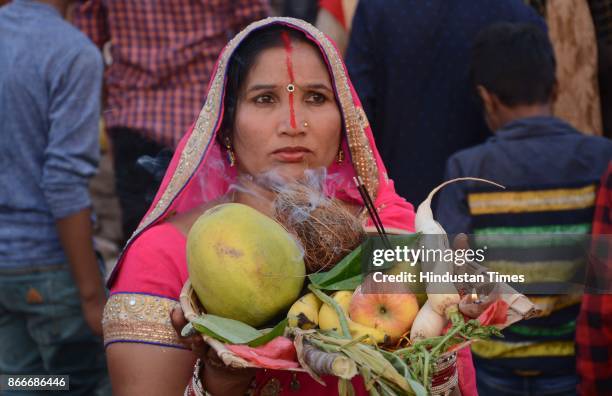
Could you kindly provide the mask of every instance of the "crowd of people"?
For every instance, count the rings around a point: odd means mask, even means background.
[[[414,208],[441,181],[461,177],[480,177],[505,185],[504,191],[471,183],[449,185],[435,203],[435,216],[450,234],[557,234],[612,235],[612,23],[612,0],[323,0],[319,1],[217,0],[188,1],[0,0],[0,161],[4,169],[0,177],[0,374],[70,374],[70,393],[75,395],[338,394],[335,378],[325,378],[326,388],[304,373],[229,369],[197,340],[179,336],[186,319],[176,304],[187,275],[185,244],[190,227],[202,212],[219,202],[242,202],[268,213],[267,203],[232,186],[239,182],[261,190],[252,177],[273,170],[286,180],[298,180],[307,169],[323,168],[334,199],[367,224],[363,203],[351,176],[361,176],[385,225],[400,232],[414,232]],[[543,314],[504,329],[504,337],[476,343],[459,355],[461,395],[612,395],[612,294],[532,296]],[[612,293],[609,261],[596,275]],[[359,376],[352,381],[356,394],[368,394]]]

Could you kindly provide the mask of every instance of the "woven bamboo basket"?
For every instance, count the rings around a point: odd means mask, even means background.
[[[440,357],[436,365],[436,370],[434,371],[432,385],[432,395],[437,396],[446,396],[451,394],[458,384],[457,357],[456,352],[450,352]],[[262,368],[236,355],[226,347],[224,343],[204,334],[201,334],[202,338],[209,346],[215,350],[221,360],[228,366],[234,368]],[[204,312],[190,281],[188,279],[182,289],[180,296],[180,304],[185,316],[188,321],[192,321]],[[308,372],[308,370],[301,367],[297,368],[290,368],[285,370],[297,372]],[[317,375],[332,374],[327,372],[325,373],[316,373]]]

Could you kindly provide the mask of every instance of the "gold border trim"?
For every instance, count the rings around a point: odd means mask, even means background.
[[[183,347],[171,323],[169,314],[172,308],[179,305],[177,301],[162,297],[136,293],[120,293],[113,295],[109,298],[105,307],[102,321],[104,337],[104,344],[108,345],[115,342],[132,342],[151,343],[176,347]]]

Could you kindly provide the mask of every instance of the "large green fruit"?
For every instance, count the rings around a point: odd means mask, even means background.
[[[229,203],[213,207],[200,216],[189,233],[187,241],[187,258],[189,274],[192,285],[202,304],[208,313],[234,319],[255,326],[264,324],[292,304],[298,297],[303,285],[305,274],[305,267],[301,248],[288,232],[277,222],[245,204]]]

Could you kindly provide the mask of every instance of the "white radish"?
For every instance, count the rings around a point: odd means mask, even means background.
[[[449,180],[439,185],[431,191],[426,199],[418,206],[415,218],[415,227],[417,232],[421,232],[427,234],[447,234],[443,228],[438,222],[434,220],[431,208],[431,202],[435,194],[441,189],[447,185],[459,181],[479,181],[491,184],[504,189],[505,187],[497,183],[485,179],[470,177],[463,177]]]
[[[440,249],[444,251],[449,248],[449,244],[446,232],[442,226],[434,219],[431,207],[431,202],[434,195],[442,188],[447,185],[456,181],[469,180],[485,182],[503,188],[503,186],[488,180],[484,179],[468,177],[463,177],[450,180],[443,183],[438,186],[431,191],[426,199],[418,206],[415,218],[415,227],[416,231],[424,234],[423,243],[427,250]],[[439,293],[433,292],[432,288],[428,284],[428,302],[432,310],[436,313],[447,318],[453,313],[457,312],[460,297],[453,284],[445,286],[451,289],[448,293]],[[453,263],[438,261],[433,264],[433,272],[437,274],[454,273]],[[430,235],[435,235],[432,237],[427,237]]]
[[[412,325],[410,333],[410,340],[413,342],[437,336],[441,334],[447,322],[447,318],[435,312],[432,308],[429,301],[426,301],[419,311]]]

